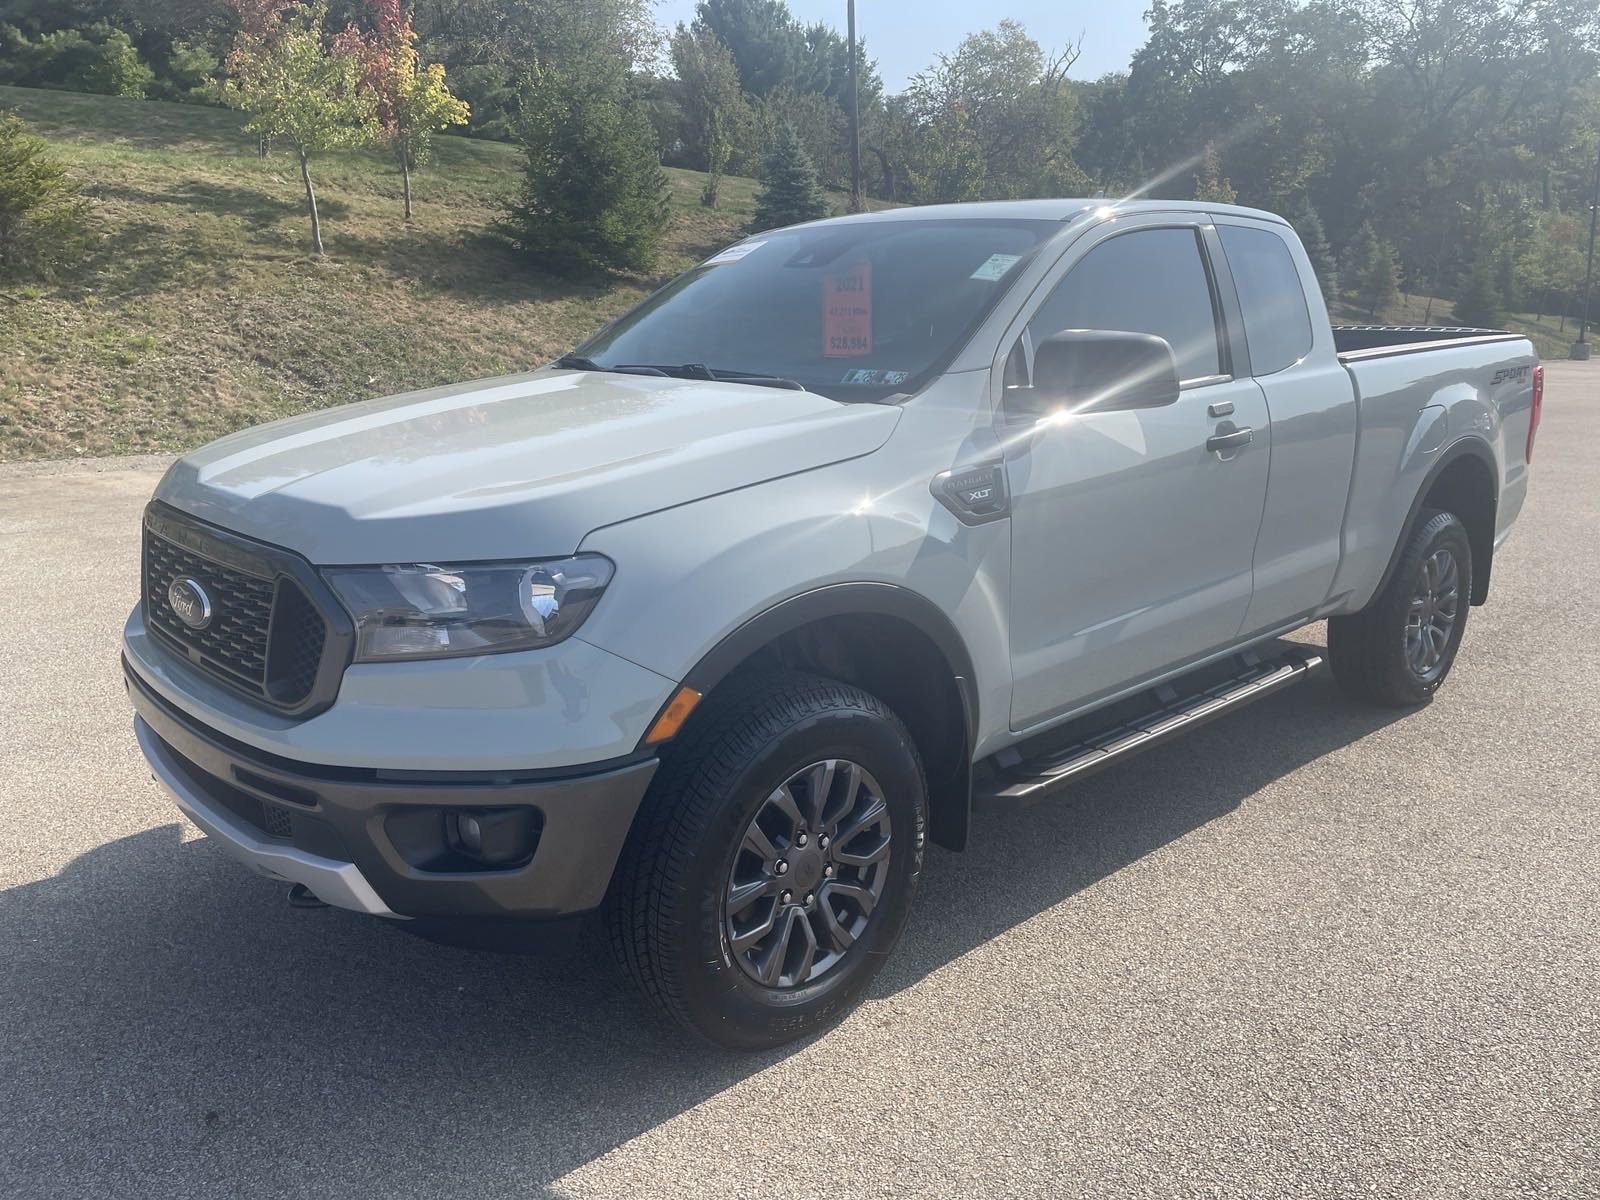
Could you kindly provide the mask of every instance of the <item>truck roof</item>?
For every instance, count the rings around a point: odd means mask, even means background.
[[[1087,212],[1105,210],[1105,214],[1149,212],[1191,212],[1240,215],[1287,225],[1284,218],[1268,211],[1240,206],[1196,201],[1150,199],[1124,200],[1105,198],[1062,198],[1054,199],[1001,200],[901,207],[829,218],[813,224],[835,224],[845,222],[976,218],[1049,220],[1067,222]]]

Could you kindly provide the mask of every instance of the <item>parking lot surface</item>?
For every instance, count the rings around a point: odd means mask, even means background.
[[[1600,1184],[1600,364],[1554,363],[1528,507],[1495,566],[1491,603],[1472,612],[1458,666],[1435,703],[1412,713],[1373,711],[1343,700],[1326,674],[1080,785],[1063,798],[1022,812],[980,812],[966,855],[935,851],[907,934],[862,1008],[831,1034],[784,1052],[740,1058],[691,1043],[645,1008],[597,952],[531,960],[436,947],[350,913],[290,909],[283,887],[245,873],[186,824],[157,790],[135,748],[117,660],[117,631],[137,592],[139,511],[164,465],[156,460],[0,467],[0,1197],[1047,1196],[1597,1196]]]

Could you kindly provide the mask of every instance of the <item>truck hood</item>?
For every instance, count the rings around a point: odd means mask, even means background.
[[[219,440],[175,462],[157,489],[156,499],[228,529],[294,550],[318,565],[507,559],[571,554],[589,531],[661,509],[870,453],[885,442],[898,420],[898,408],[870,404],[844,405],[811,393],[727,383],[574,371],[541,371],[368,401],[263,425]]]

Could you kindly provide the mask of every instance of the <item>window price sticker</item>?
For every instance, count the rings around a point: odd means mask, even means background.
[[[759,240],[738,243],[719,252],[704,262],[702,266],[711,266],[736,262],[765,244],[765,240]]]
[[[871,354],[871,262],[862,260],[844,271],[825,277],[823,291],[823,341],[822,352],[825,357],[851,357]]]
[[[1019,259],[1019,255],[997,253],[992,255],[973,272],[969,278],[974,280],[991,281],[999,281]]]

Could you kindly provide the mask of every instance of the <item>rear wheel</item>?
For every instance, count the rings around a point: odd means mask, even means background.
[[[1365,611],[1329,620],[1329,660],[1337,683],[1352,696],[1387,706],[1404,707],[1423,703],[1441,686],[1453,663],[1465,628],[1472,589],[1472,549],[1464,526],[1452,512],[1429,512],[1411,534],[1390,580]]]
[[[752,1050],[794,1040],[843,1016],[871,981],[904,926],[922,865],[927,803],[921,765],[911,736],[880,700],[849,685],[791,671],[746,679],[712,693],[688,734],[667,749],[618,867],[607,909],[611,939],[621,961],[643,990],[686,1026],[726,1047]]]

